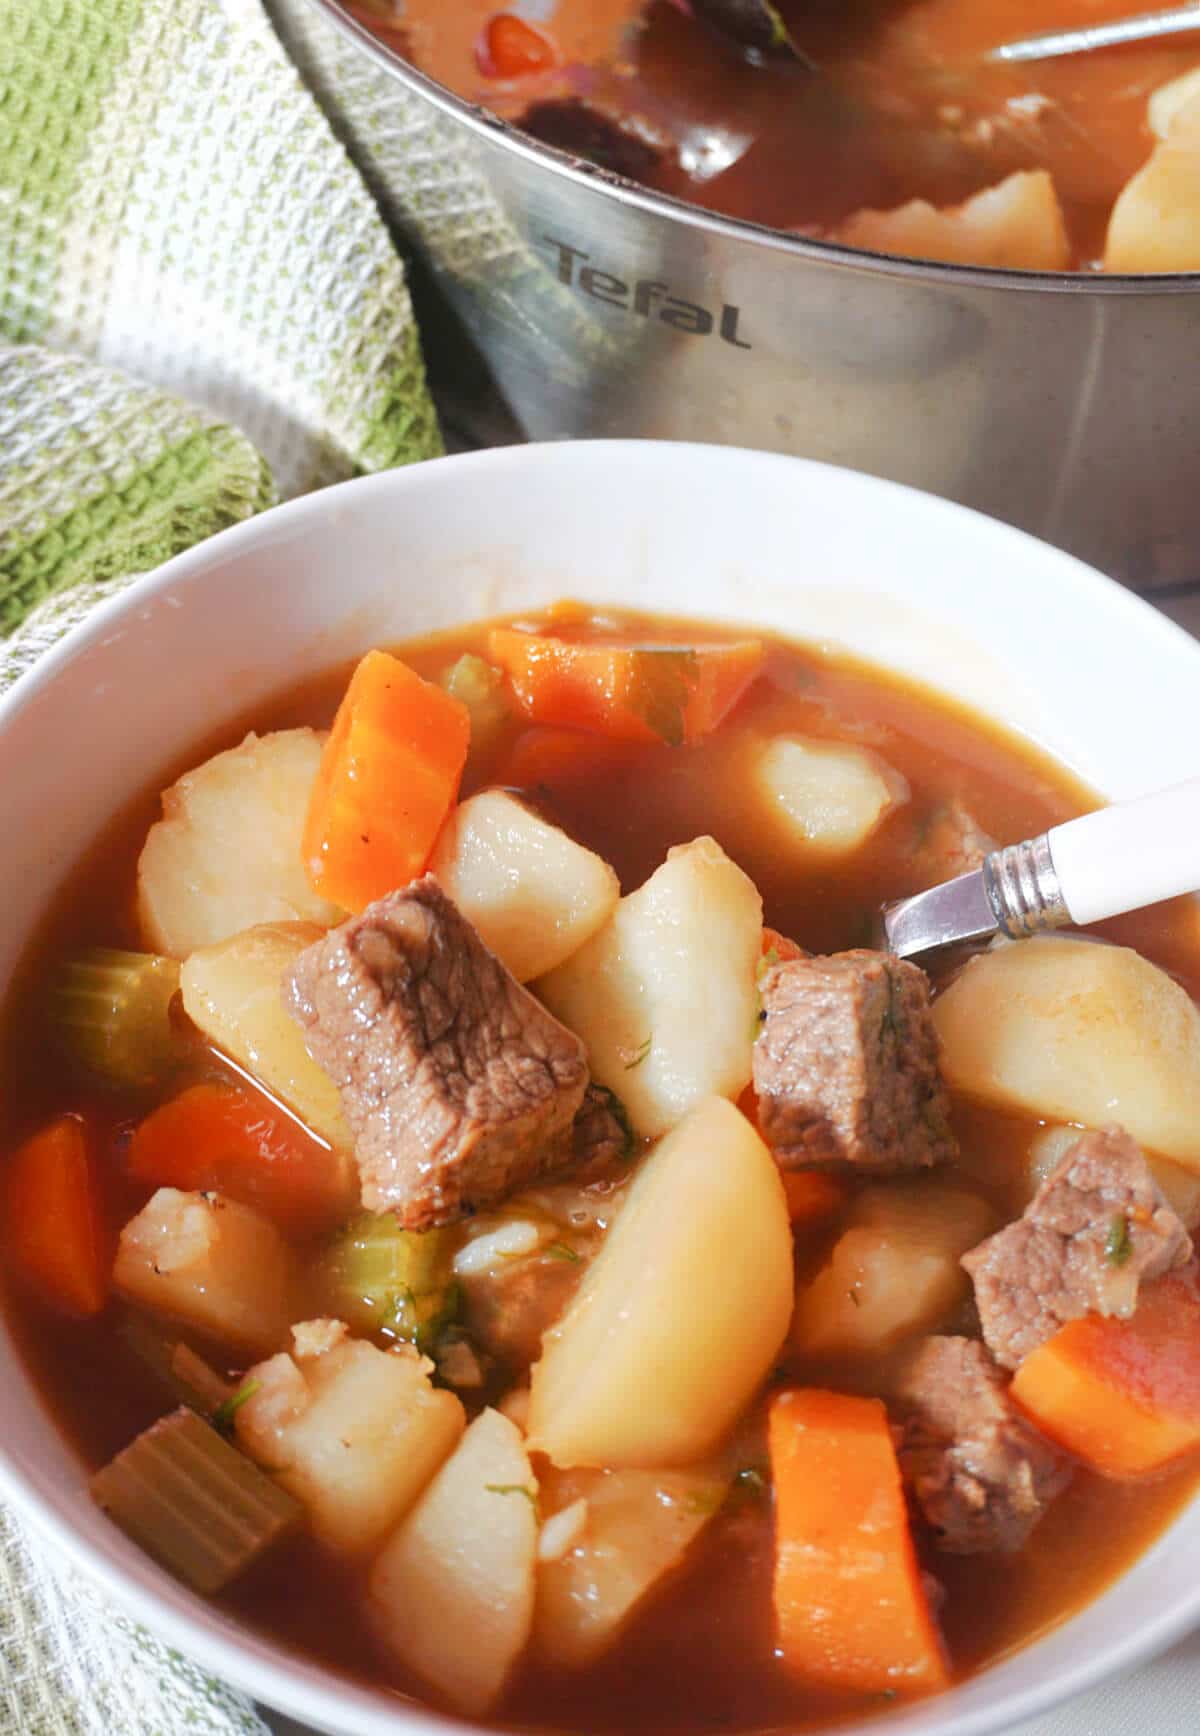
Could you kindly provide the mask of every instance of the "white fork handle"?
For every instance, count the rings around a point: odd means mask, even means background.
[[[1200,890],[1200,777],[1156,793],[1114,805],[1050,829],[1047,836],[1060,890],[1073,922],[1085,925],[1184,893]]]

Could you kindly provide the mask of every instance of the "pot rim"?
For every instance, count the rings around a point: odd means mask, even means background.
[[[356,43],[386,72],[478,135],[499,142],[522,158],[566,180],[616,197],[619,201],[674,223],[682,223],[710,234],[839,269],[880,274],[900,280],[989,289],[1111,296],[1196,293],[1200,288],[1200,271],[1150,274],[1033,271],[920,260],[804,237],[744,219],[726,217],[671,195],[652,191],[528,136],[492,112],[473,105],[404,60],[334,0],[304,0],[324,14],[343,35]]]

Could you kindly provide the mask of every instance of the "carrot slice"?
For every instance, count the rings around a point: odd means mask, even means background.
[[[171,1187],[186,1191],[215,1191],[260,1210],[287,1231],[303,1234],[333,1227],[359,1208],[359,1192],[351,1156],[327,1148],[258,1093],[211,1080],[194,1085],[149,1114],[136,1130],[126,1157],[129,1177],[153,1187]]]
[[[439,832],[457,796],[469,744],[470,718],[466,705],[383,651],[370,651],[354,672],[324,749],[307,816],[302,845],[303,857],[311,884],[320,895],[354,912],[424,873]]]
[[[80,1116],[64,1114],[26,1140],[11,1157],[4,1179],[4,1216],[5,1238],[15,1270],[47,1303],[75,1316],[92,1317],[104,1308],[107,1298],[111,1260],[110,1239],[105,1227],[96,1154],[91,1130]]]
[[[503,787],[530,793],[551,792],[564,785],[584,786],[594,778],[614,775],[636,764],[639,748],[635,742],[618,740],[571,728],[537,725],[522,731],[494,771],[491,782]]]
[[[777,930],[764,926],[763,930],[762,947],[763,959],[771,964],[789,962],[810,957],[809,953],[797,943]]]
[[[737,702],[761,669],[765,650],[758,639],[692,647],[608,645],[574,641],[498,627],[489,636],[489,657],[507,672],[521,707],[533,721],[593,731],[620,739],[665,742],[673,746],[692,745],[716,728]]]
[[[884,1405],[880,1401],[813,1389],[790,1389],[771,1402],[768,1430],[770,1459],[776,1499],[774,1598],[779,1651],[786,1670],[804,1679],[863,1692],[924,1692],[947,1686],[948,1674],[942,1642],[930,1610],[912,1541],[900,1475]]]
[[[1135,1314],[1127,1320],[1091,1315],[1070,1323],[1023,1360],[1013,1379],[1010,1392],[1043,1432],[1098,1471],[1113,1478],[1133,1478],[1156,1471],[1200,1447],[1200,1296],[1194,1272],[1167,1276],[1143,1288]]]

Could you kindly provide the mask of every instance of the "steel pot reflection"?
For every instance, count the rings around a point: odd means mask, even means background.
[[[1200,576],[1200,368],[1200,276],[1139,278],[1014,273],[900,261],[808,241],[722,218],[625,184],[530,141],[417,73],[327,0],[268,0],[277,28],[392,220],[426,258],[529,437],[642,436],[735,443],[824,459],[931,490],[1022,526],[1147,590]]]

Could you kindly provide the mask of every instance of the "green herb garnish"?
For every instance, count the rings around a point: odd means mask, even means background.
[[[221,1433],[229,1433],[232,1429],[234,1419],[244,1404],[250,1400],[261,1388],[261,1381],[256,1378],[248,1380],[234,1393],[217,1407],[212,1414],[211,1420],[214,1427]]]
[[[519,1495],[525,1497],[536,1510],[536,1498],[536,1492],[524,1485],[516,1484],[485,1484],[485,1490],[502,1496]]]
[[[736,1473],[728,1498],[728,1503],[731,1507],[763,1500],[768,1494],[770,1487],[769,1477],[764,1469],[757,1466],[745,1466]]]
[[[672,747],[683,747],[686,735],[685,711],[699,678],[699,660],[695,649],[663,648],[639,648],[632,653],[632,675],[628,692],[628,706],[655,734]]]
[[[582,1263],[582,1257],[576,1249],[564,1242],[558,1241],[547,1246],[544,1251],[547,1257],[571,1263]]]
[[[624,1063],[626,1071],[633,1070],[642,1064],[647,1058],[651,1051],[653,1043],[653,1038],[652,1034],[647,1037],[630,1059]]]
[[[1133,1249],[1128,1218],[1123,1214],[1119,1214],[1110,1220],[1105,1243],[1105,1256],[1108,1262],[1117,1266],[1123,1266],[1132,1255]]]

